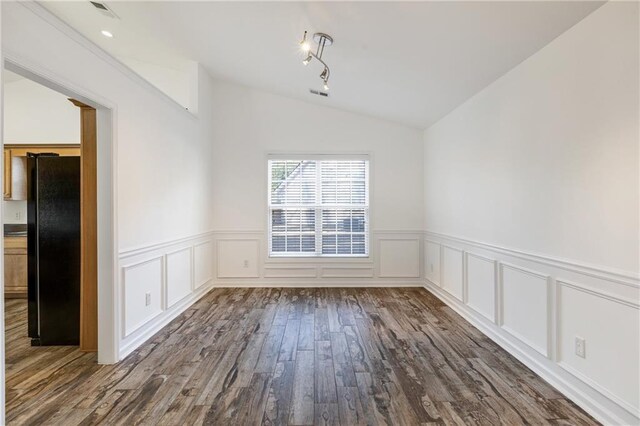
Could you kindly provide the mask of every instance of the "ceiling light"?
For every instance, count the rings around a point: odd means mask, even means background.
[[[101,33],[104,36],[109,38],[113,38],[113,34],[109,31],[107,30],[102,30]]]
[[[315,33],[313,36],[313,40],[317,45],[316,51],[315,53],[311,51],[311,47],[307,39],[307,31],[305,31],[302,39],[300,42],[301,49],[305,52],[307,52],[307,57],[302,61],[304,65],[308,65],[314,57],[316,59],[325,67],[319,77],[324,81],[324,90],[329,90],[328,82],[330,74],[330,70],[327,64],[323,61],[322,57],[325,47],[333,44],[333,38],[325,33]]]
[[[306,41],[307,33],[307,31],[305,31],[302,39],[300,42],[300,46],[302,51],[305,52],[309,52],[311,48],[310,44]]]

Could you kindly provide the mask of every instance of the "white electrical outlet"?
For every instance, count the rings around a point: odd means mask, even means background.
[[[585,339],[577,336],[575,338],[575,354],[580,357],[585,358],[586,358],[586,344]]]
[[[146,293],[145,296],[145,304],[146,306],[150,306],[151,302],[151,293]]]
[[[248,268],[249,266],[249,262],[248,260],[244,260],[243,265],[244,268]]]

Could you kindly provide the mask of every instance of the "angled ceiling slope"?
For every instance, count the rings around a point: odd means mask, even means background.
[[[421,128],[429,126],[598,8],[603,2],[586,1],[442,2],[198,2],[106,2],[120,19],[109,18],[97,12],[88,1],[74,2],[43,2],[45,7],[115,56],[126,57],[168,67],[178,67],[190,60],[200,62],[212,76],[279,94],[386,119]],[[330,98],[320,97],[309,93],[309,89],[321,89],[319,64],[301,65],[303,57],[297,44],[304,30],[327,32],[336,40],[323,57],[332,67]],[[110,40],[99,34],[103,28],[115,33]]]

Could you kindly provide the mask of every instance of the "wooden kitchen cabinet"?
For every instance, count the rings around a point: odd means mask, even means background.
[[[4,185],[3,192],[5,200],[22,200],[26,199],[26,159],[27,153],[56,153],[62,156],[81,156],[80,144],[5,144],[4,149]]]
[[[5,298],[27,298],[27,284],[28,280],[27,269],[27,236],[22,236],[18,237],[4,237],[4,266]]]

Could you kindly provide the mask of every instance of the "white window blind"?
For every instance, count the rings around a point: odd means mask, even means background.
[[[271,256],[368,256],[369,173],[367,160],[314,160],[270,159],[269,164],[269,251]]]

